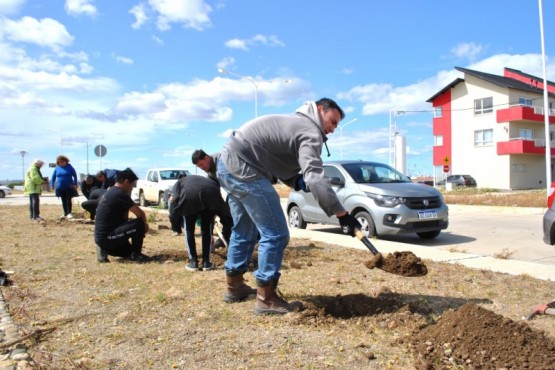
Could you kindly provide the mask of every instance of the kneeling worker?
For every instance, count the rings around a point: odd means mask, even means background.
[[[128,168],[118,173],[115,185],[108,190],[101,199],[96,210],[96,218],[94,232],[95,241],[97,245],[97,258],[99,262],[108,262],[107,255],[123,257],[138,262],[145,262],[150,259],[141,253],[143,245],[143,240],[149,228],[145,213],[132,200],[130,194],[138,178],[132,170]],[[129,212],[133,213],[136,217],[135,219],[128,219]]]

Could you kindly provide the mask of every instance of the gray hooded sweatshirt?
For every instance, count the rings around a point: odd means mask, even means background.
[[[315,103],[311,101],[298,108],[294,114],[282,115],[268,115],[257,118],[246,123],[237,130],[233,132],[231,137],[222,149],[220,158],[233,176],[244,181],[250,181],[265,177],[274,183],[279,179],[288,186],[293,187],[300,173],[304,176],[304,180],[320,206],[328,216],[345,211],[324,174],[321,157],[322,147],[326,139]]]

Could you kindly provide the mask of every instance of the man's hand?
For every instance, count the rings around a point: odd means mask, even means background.
[[[361,225],[356,218],[355,218],[348,213],[344,213],[346,214],[338,218],[339,222],[342,229],[343,233],[349,235],[353,237],[355,236],[355,229],[361,229]]]
[[[304,178],[301,174],[301,176],[299,176],[295,182],[295,185],[294,190],[299,191],[301,190],[305,192],[310,192],[304,180]]]

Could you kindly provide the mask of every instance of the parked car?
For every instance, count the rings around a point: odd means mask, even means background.
[[[158,204],[158,206],[165,209],[168,208],[166,193],[167,189],[171,189],[181,175],[188,175],[192,174],[188,170],[179,168],[153,168],[148,170],[144,179],[137,180],[136,186],[132,192],[132,198],[135,202],[137,198],[140,206],[145,207],[151,204]]]
[[[448,183],[452,183],[454,187],[455,186],[461,186],[474,187],[478,186],[476,181],[472,176],[468,175],[451,175],[444,179],[439,181],[435,184],[441,186],[446,184],[446,182]]]
[[[547,200],[547,206],[548,208],[543,217],[543,239],[546,244],[551,245],[555,245],[555,206],[554,202],[555,196],[555,182],[552,182]]]
[[[7,195],[11,195],[12,193],[12,189],[6,186],[0,186],[0,198],[4,198]]]
[[[332,161],[324,164],[324,171],[343,206],[361,223],[363,232],[367,237],[405,233],[415,233],[423,239],[431,239],[437,237],[441,231],[448,227],[448,208],[440,192],[436,189],[427,185],[414,183],[406,176],[387,165],[382,163],[365,161]],[[328,217],[319,206],[311,192],[291,191],[287,204],[288,225],[292,228],[306,228],[307,223],[315,223],[339,225],[338,219],[334,216]]]

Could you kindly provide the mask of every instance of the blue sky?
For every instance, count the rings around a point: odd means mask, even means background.
[[[432,107],[425,101],[461,74],[453,68],[458,66],[501,75],[505,66],[542,77],[541,50],[538,1],[467,0],[460,2],[441,0],[335,1],[177,0],[0,0],[0,180],[22,179],[22,150],[27,152],[23,159],[25,170],[35,157],[53,163],[58,154],[65,154],[79,173],[93,173],[102,168],[133,168],[141,177],[149,167],[178,166],[194,170],[189,158],[197,147],[210,153],[219,151],[231,131],[254,117],[255,86],[258,93],[258,114],[290,113],[306,101],[326,96],[335,99],[347,113],[342,129],[329,136],[330,159],[362,159],[389,162],[390,110],[408,112],[394,116],[398,131],[407,138],[407,175],[432,174]],[[543,0],[543,10],[548,80],[555,80],[555,18],[555,1]],[[94,155],[94,146],[101,144],[107,147],[107,155],[100,159]],[[42,175],[50,176],[53,169],[45,168]],[[218,67],[235,74],[220,74]]]

